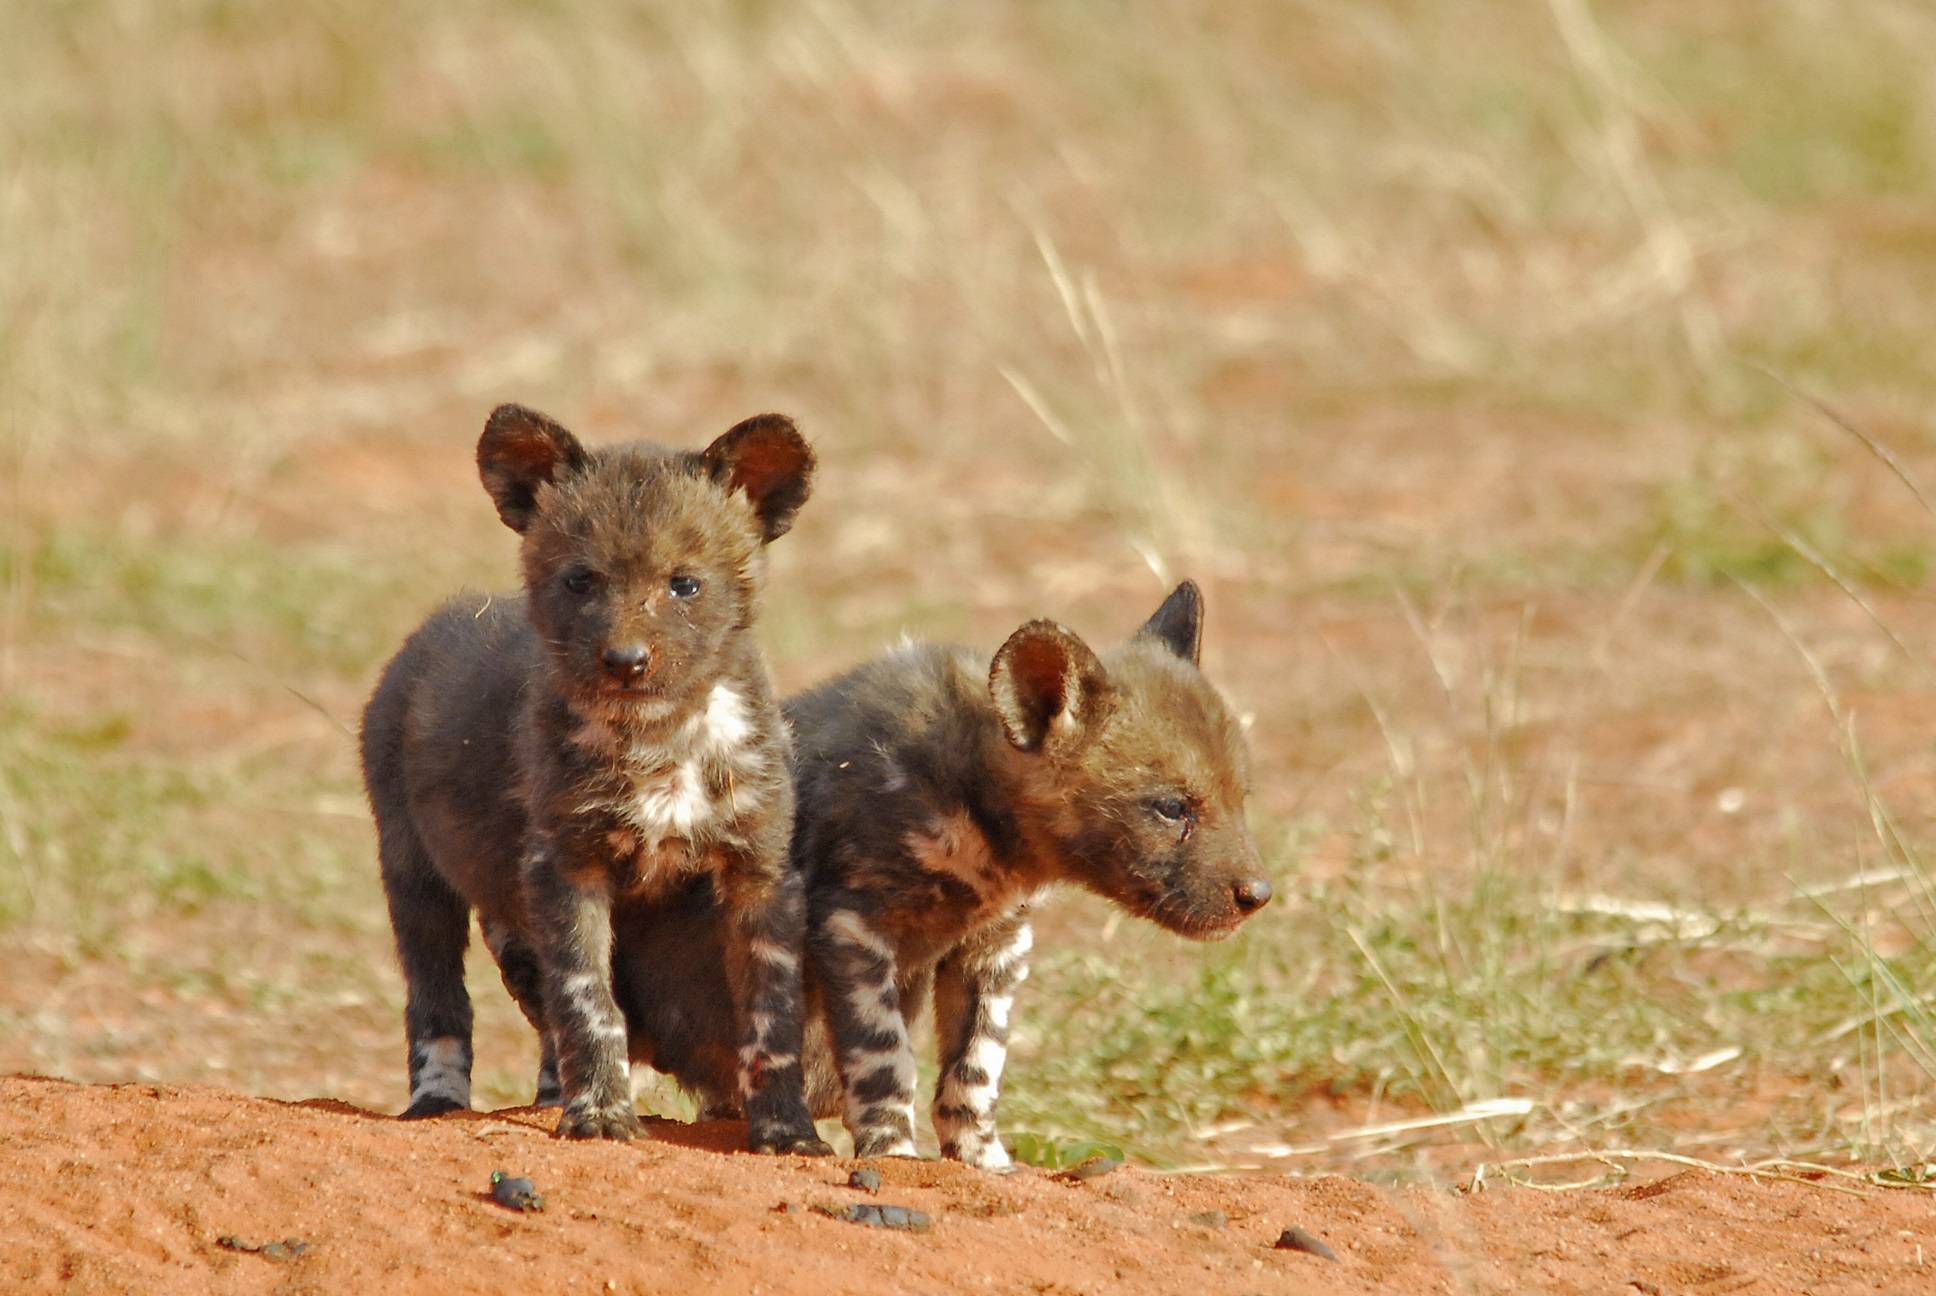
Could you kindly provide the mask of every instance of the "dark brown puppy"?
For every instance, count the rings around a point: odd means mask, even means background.
[[[1049,884],[1074,882],[1187,937],[1212,940],[1229,934],[1272,895],[1244,817],[1248,762],[1240,727],[1198,667],[1203,603],[1195,584],[1181,584],[1130,641],[1098,656],[1069,630],[1046,620],[1023,625],[990,660],[959,648],[907,645],[785,704],[795,732],[799,806],[793,860],[808,883],[808,996],[807,1086],[813,1110],[830,1115],[844,1091],[844,1116],[860,1156],[914,1154],[915,1065],[906,1023],[932,988],[941,1058],[933,1115],[942,1155],[993,1170],[1009,1164],[994,1118],[1014,991],[1027,974],[1029,901]],[[673,1074],[717,1113],[732,1107],[726,983],[722,968],[711,890],[702,884],[627,914],[619,933],[618,999],[629,1017],[635,1058]]]
[[[463,598],[434,613],[390,662],[365,712],[362,740],[365,778],[378,829],[382,874],[405,978],[412,1117],[468,1107],[472,1020],[462,964],[473,907],[509,989],[544,1041],[538,1101],[563,1101],[561,1136],[627,1138],[638,1128],[627,1072],[626,1033],[611,990],[612,910],[709,876],[720,899],[718,947],[728,990],[719,1029],[737,1042],[736,1068],[755,1150],[823,1152],[804,1105],[800,1059],[803,888],[786,863],[793,813],[789,739],[752,634],[766,543],[785,532],[808,493],[814,456],[789,419],[765,414],[737,425],[699,453],[632,444],[588,451],[565,429],[533,411],[506,405],[492,413],[477,449],[480,474],[505,524],[521,534],[524,598]],[[681,970],[666,966],[658,983],[674,988]]]

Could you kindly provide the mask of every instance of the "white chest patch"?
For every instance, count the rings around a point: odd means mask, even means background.
[[[631,794],[621,803],[624,816],[649,844],[672,837],[689,838],[715,820],[753,807],[758,793],[737,778],[762,771],[765,753],[749,745],[756,728],[745,702],[738,692],[724,682],[714,685],[705,706],[663,740],[634,746],[625,756]],[[727,771],[726,785],[717,796],[708,789],[705,768],[708,763],[723,764]]]

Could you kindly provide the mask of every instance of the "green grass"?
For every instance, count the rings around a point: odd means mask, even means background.
[[[135,743],[137,720],[120,709],[76,723],[51,723],[15,705],[0,715],[0,806],[5,812],[8,867],[0,870],[0,925],[58,930],[89,947],[111,944],[119,932],[220,907],[233,911],[266,907],[306,924],[328,924],[335,908],[327,896],[347,870],[343,838],[362,834],[317,830],[340,803],[355,804],[355,785],[319,786],[291,769],[276,755],[188,758]]]
[[[1712,478],[1692,478],[1666,483],[1658,490],[1655,522],[1632,546],[1636,559],[1657,546],[1667,555],[1662,574],[1678,584],[1718,586],[1741,582],[1768,589],[1792,589],[1830,579],[1883,589],[1914,590],[1926,586],[1936,554],[1936,543],[1921,535],[1879,533],[1842,508],[1810,498],[1806,491],[1788,492],[1795,503],[1778,513],[1777,493],[1735,483],[1718,490]]]
[[[411,574],[371,564],[366,555],[339,544],[269,547],[252,538],[136,537],[118,531],[63,527],[36,535],[27,553],[0,546],[0,584],[25,583],[33,589],[36,615],[73,632],[139,636],[150,648],[202,666],[210,658],[258,664],[292,680],[319,674],[353,678],[366,675],[394,649],[394,633],[371,609],[396,607],[410,597]]]
[[[1923,943],[1903,955],[1881,956],[1852,922],[1822,949],[1784,952],[1784,937],[1812,916],[1806,904],[1779,904],[1780,915],[1682,913],[1701,929],[1672,935],[1651,918],[1585,913],[1516,873],[1482,876],[1437,895],[1362,882],[1302,889],[1286,878],[1289,910],[1269,910],[1232,944],[1197,953],[1160,949],[1173,938],[1145,931],[1118,937],[1125,950],[1049,950],[1018,1007],[1019,1037],[1004,1097],[1004,1122],[1041,1138],[1109,1140],[1154,1163],[1255,1162],[1238,1144],[1204,1140],[1235,1125],[1267,1144],[1315,1092],[1398,1113],[1452,1111],[1498,1097],[1530,1099],[1532,1113],[1482,1124],[1477,1135],[1497,1148],[1619,1145],[1623,1134],[1668,1142],[1645,1108],[1691,1093],[1674,1072],[1727,1049],[1727,1060],[1701,1077],[1722,1092],[1760,1076],[1807,1077],[1927,1098],[1935,1080],[1926,999],[1936,993],[1936,959],[1927,938],[1928,877],[1918,877],[1923,897],[1895,898],[1919,922]],[[1735,1132],[1749,1147],[1772,1138],[1793,1154],[1907,1163],[1926,1157],[1936,1133],[1914,1112],[1882,1116],[1879,1104],[1806,1130],[1787,1112],[1780,1126]],[[1859,1030],[1849,1027],[1889,1003],[1909,1007]],[[1822,1108],[1847,1105],[1824,1089]]]

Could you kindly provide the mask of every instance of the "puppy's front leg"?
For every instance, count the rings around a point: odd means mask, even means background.
[[[562,1137],[630,1139],[640,1128],[630,1089],[624,1024],[613,995],[611,975],[611,896],[603,878],[565,874],[549,846],[535,846],[524,863],[525,894],[541,968],[546,1019],[555,1039],[564,1110],[556,1132]]]
[[[845,1094],[844,1119],[854,1140],[856,1157],[915,1156],[913,1119],[916,1079],[915,1063],[896,984],[896,959],[893,945],[855,908],[834,907],[818,922],[810,940]]]
[[[752,860],[729,860],[722,881],[728,928],[725,950],[740,1029],[739,1084],[749,1128],[749,1147],[756,1152],[830,1156],[833,1150],[818,1137],[806,1105],[801,1057],[804,1013],[801,961],[805,928],[804,878],[787,870],[776,883]]]
[[[1032,931],[1022,914],[1012,914],[972,934],[937,967],[934,994],[940,1073],[933,1113],[942,1156],[987,1170],[1006,1170],[1012,1165],[996,1130],[995,1110],[1006,1052],[1013,995],[1028,973],[1027,956],[1032,944]]]

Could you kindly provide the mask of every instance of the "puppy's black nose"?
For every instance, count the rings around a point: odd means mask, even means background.
[[[1271,898],[1273,890],[1267,879],[1256,877],[1237,882],[1233,887],[1233,899],[1238,909],[1245,913],[1251,913],[1263,907]]]
[[[629,684],[638,682],[645,676],[650,660],[650,650],[642,644],[628,644],[608,647],[601,653],[601,661],[607,673],[619,682]]]

